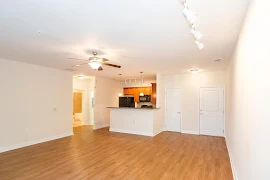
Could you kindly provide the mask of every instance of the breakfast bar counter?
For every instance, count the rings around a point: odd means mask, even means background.
[[[163,116],[162,112],[160,108],[144,108],[124,107],[107,107],[110,108],[110,131],[115,132],[134,134],[141,135],[150,136],[154,136],[158,134],[163,131]]]

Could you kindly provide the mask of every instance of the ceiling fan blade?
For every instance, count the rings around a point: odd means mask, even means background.
[[[73,67],[78,67],[89,63],[83,63],[81,64],[77,64],[70,66]]]
[[[71,58],[67,58],[69,59],[76,60],[87,61],[89,60],[83,59]]]
[[[98,71],[102,71],[104,69],[100,66],[98,69]]]
[[[102,62],[106,61],[110,61],[109,60],[105,58],[101,58]]]
[[[121,66],[117,65],[104,62],[101,63],[104,65],[111,66],[117,68],[121,68]]]

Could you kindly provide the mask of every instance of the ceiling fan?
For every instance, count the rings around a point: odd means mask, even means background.
[[[73,59],[77,60],[88,61],[86,62],[81,64],[77,64],[70,66],[73,67],[77,67],[88,64],[88,65],[92,67],[92,69],[96,70],[101,71],[103,70],[102,65],[110,66],[113,67],[117,68],[121,68],[121,66],[113,64],[107,63],[108,60],[109,62],[109,60],[105,58],[101,58],[97,57],[97,52],[92,52],[94,56],[95,57],[91,57],[87,60],[83,59],[70,58],[68,59]]]

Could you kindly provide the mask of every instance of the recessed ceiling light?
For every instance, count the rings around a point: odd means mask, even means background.
[[[85,80],[85,76],[81,75],[79,75],[78,78],[79,79],[83,80],[84,78]]]
[[[191,70],[190,70],[192,74],[195,74],[199,72],[199,70],[197,69],[193,69]]]
[[[76,65],[74,66],[79,67],[81,65]]]

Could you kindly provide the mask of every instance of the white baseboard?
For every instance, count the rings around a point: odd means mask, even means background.
[[[109,124],[104,124],[100,125],[94,125],[93,129],[95,130],[103,128],[108,127],[111,125]]]
[[[233,159],[230,147],[228,142],[225,136],[225,140],[228,151],[229,156],[232,170],[234,180],[238,180],[235,168]]]
[[[57,139],[63,138],[68,136],[72,136],[73,134],[73,132],[69,132],[71,133],[66,133],[58,135],[45,138],[37,140],[31,141],[26,142],[14,145],[3,147],[0,148],[0,153],[16,149],[32,145],[41,143],[54,140]]]
[[[110,131],[113,132],[125,133],[129,134],[133,134],[147,136],[152,136],[153,138],[154,134],[145,132],[133,131],[129,130],[131,131],[127,130],[123,130],[112,128],[110,128]]]
[[[153,133],[155,134],[152,136],[155,136],[160,133],[163,132],[163,129],[161,129],[159,130]]]
[[[181,130],[181,133],[188,134],[199,135],[199,132],[197,131],[183,130]]]

